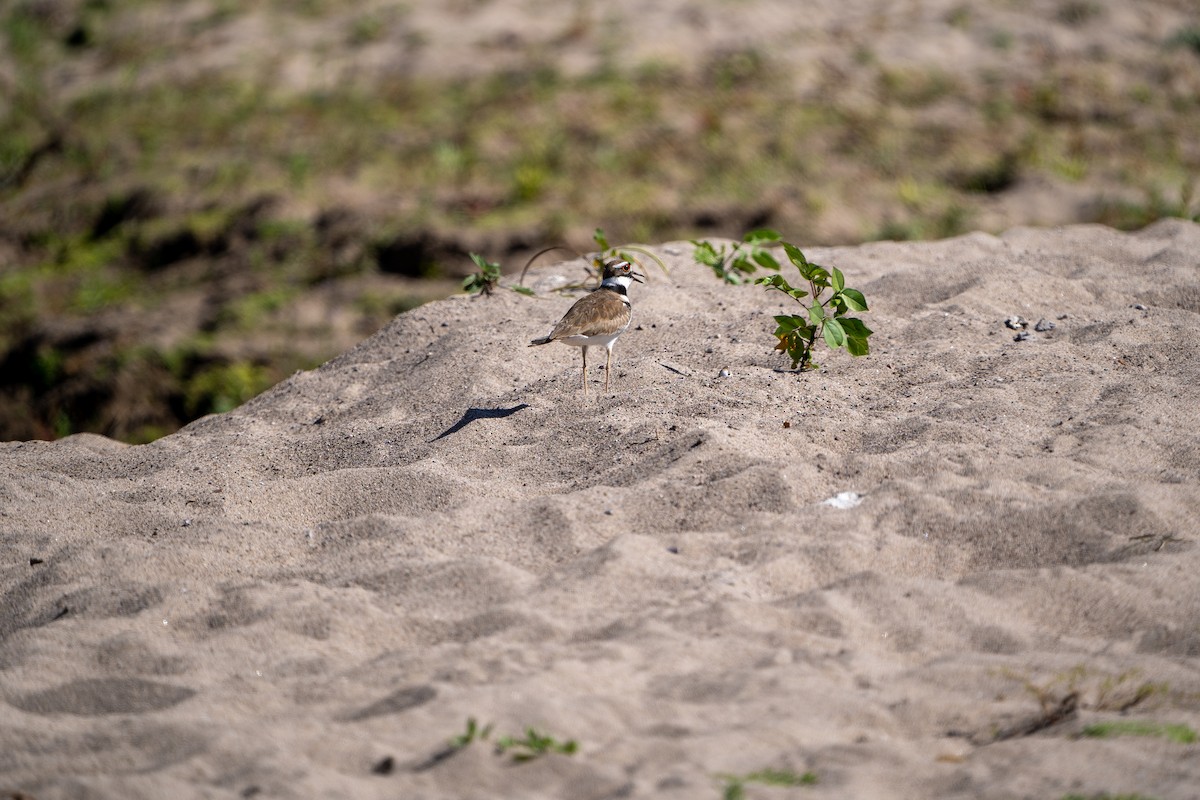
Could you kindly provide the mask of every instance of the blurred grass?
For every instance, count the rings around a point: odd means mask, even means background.
[[[623,240],[658,241],[716,234],[733,235],[766,222],[807,243],[952,236],[971,229],[1003,193],[1031,178],[1117,187],[1096,199],[1083,218],[1132,229],[1164,216],[1196,217],[1194,176],[1200,173],[1200,55],[1193,26],[1171,34],[1145,73],[1115,79],[1108,65],[1050,59],[1032,80],[991,70],[972,76],[919,65],[884,65],[866,45],[858,48],[852,74],[831,70],[815,91],[797,92],[782,60],[752,47],[713,51],[692,71],[665,62],[609,60],[588,73],[565,75],[548,56],[533,53],[523,67],[463,78],[389,74],[327,90],[291,90],[269,70],[193,70],[147,78],[181,56],[128,22],[131,13],[169,13],[170,3],[86,1],[14,4],[0,12],[6,69],[0,111],[0,366],[0,439],[94,430],[133,440],[152,438],[198,415],[226,410],[297,369],[319,364],[404,309],[445,291],[469,268],[469,249],[501,262],[558,241],[585,250],[597,224]],[[188,22],[196,34],[225,25],[249,8],[333,20],[337,5],[308,0],[301,4],[215,2]],[[344,48],[368,47],[382,40],[407,11],[400,6],[371,9],[344,21]],[[55,92],[55,69],[76,62],[107,77]],[[1104,15],[1095,3],[1065,3],[1058,9],[1061,23],[1085,27]],[[1012,47],[1011,37],[996,29],[984,34],[997,50]],[[975,18],[965,7],[947,23],[969,31]],[[433,289],[416,289],[414,278],[447,278]],[[293,310],[306,304],[320,308],[300,318]],[[50,378],[38,359],[58,364]]]

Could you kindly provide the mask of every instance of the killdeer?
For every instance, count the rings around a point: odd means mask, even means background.
[[[586,397],[588,391],[587,374],[587,351],[590,346],[602,346],[606,348],[605,391],[608,392],[613,346],[618,338],[628,327],[631,317],[631,306],[627,291],[633,281],[643,282],[643,276],[634,271],[630,263],[623,260],[611,260],[605,264],[601,285],[575,302],[547,336],[532,340],[528,346],[542,345],[555,341],[582,348],[583,364],[583,390]]]

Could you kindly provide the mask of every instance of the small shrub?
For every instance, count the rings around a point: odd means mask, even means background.
[[[730,247],[725,244],[714,246],[711,242],[690,240],[694,247],[693,258],[698,262],[711,268],[716,276],[728,284],[740,284],[759,267],[778,271],[780,266],[774,255],[766,248],[779,245],[781,237],[778,232],[768,229],[760,229],[745,234],[742,241]]]
[[[802,370],[815,369],[818,365],[812,362],[812,351],[819,336],[832,349],[844,348],[853,356],[866,356],[869,352],[868,338],[874,333],[858,318],[845,316],[848,312],[868,312],[867,301],[861,291],[846,286],[844,276],[836,267],[829,270],[808,261],[800,249],[784,241],[783,246],[788,257],[808,286],[808,290],[793,287],[781,274],[757,278],[754,283],[791,295],[801,306],[801,313],[774,316],[778,326],[774,333],[779,340],[775,349],[786,353],[792,360],[792,368]],[[827,297],[822,297],[827,290],[833,290]]]
[[[462,285],[463,290],[474,294],[491,295],[499,283],[501,276],[501,268],[499,263],[490,262],[478,254],[470,253],[470,257],[479,269],[476,273],[471,274],[464,279]],[[513,291],[527,295],[533,295],[534,291],[520,284],[507,287]]]

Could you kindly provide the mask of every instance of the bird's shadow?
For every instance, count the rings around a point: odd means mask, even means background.
[[[519,411],[529,407],[527,403],[521,403],[509,408],[469,408],[457,422],[432,440],[436,441],[456,433],[474,421],[482,419],[491,419],[507,417]]]

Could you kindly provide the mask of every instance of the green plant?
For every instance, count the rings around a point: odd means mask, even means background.
[[[745,783],[756,783],[764,785],[790,787],[815,785],[818,781],[817,776],[811,772],[800,774],[790,770],[765,769],[743,775],[723,774],[718,776],[725,784],[723,794],[724,800],[743,800],[745,793]]]
[[[551,753],[572,755],[578,750],[578,743],[573,740],[561,742],[550,735],[540,732],[533,727],[526,727],[524,736],[520,738],[509,735],[498,738],[495,743],[495,750],[498,755],[509,754],[515,762],[527,762]],[[477,741],[489,740],[494,727],[491,723],[480,727],[475,718],[470,716],[467,721],[466,730],[449,741],[447,750],[434,757],[438,760],[442,760]]]
[[[469,253],[470,257],[479,269],[476,273],[471,274],[464,279],[462,285],[463,290],[472,293],[479,293],[485,295],[490,295],[497,285],[501,276],[501,269],[499,263],[489,262],[481,256],[475,253]]]
[[[480,729],[475,718],[471,717],[467,720],[465,732],[454,737],[450,741],[450,746],[456,749],[460,749],[469,745],[478,739],[485,740],[489,738],[494,725],[489,723]]]
[[[1145,720],[1115,720],[1090,724],[1083,728],[1082,735],[1091,738],[1109,738],[1117,736],[1134,736],[1161,737],[1180,744],[1191,744],[1197,741],[1197,733],[1187,725],[1162,723]]]
[[[759,229],[745,234],[742,241],[730,247],[722,243],[718,248],[706,240],[690,240],[694,247],[693,258],[698,262],[711,268],[716,276],[729,284],[740,284],[760,266],[777,271],[781,268],[774,256],[767,248],[778,245],[781,240],[780,233],[770,229]]]
[[[499,284],[501,276],[501,268],[499,263],[490,262],[476,253],[470,253],[471,260],[479,267],[479,271],[468,276],[463,281],[462,286],[465,292],[490,295]],[[534,292],[527,287],[520,284],[507,287],[513,291],[521,294],[533,296]]]
[[[524,738],[518,738],[511,736],[504,736],[497,740],[496,747],[497,753],[503,754],[512,751],[511,756],[514,761],[523,762],[532,760],[550,753],[557,753],[567,755],[572,755],[578,750],[578,743],[574,740],[560,742],[550,735],[541,733],[532,727],[526,727]]]
[[[815,369],[818,365],[812,362],[812,351],[819,336],[833,349],[844,348],[853,356],[863,356],[869,353],[868,338],[874,333],[858,318],[845,316],[849,311],[864,312],[869,310],[862,291],[845,286],[844,274],[836,267],[829,270],[808,261],[801,250],[791,243],[783,242],[785,253],[808,285],[808,291],[791,286],[781,274],[758,278],[753,282],[782,292],[796,299],[801,305],[801,314],[775,315],[778,326],[774,333],[779,340],[775,349],[786,353],[792,360],[792,368],[802,370]],[[824,292],[830,289],[833,293],[823,298]],[[805,298],[812,298],[806,308]]]
[[[1183,47],[1191,50],[1198,55],[1200,55],[1200,26],[1193,26],[1179,29],[1168,41],[1168,46]]]

